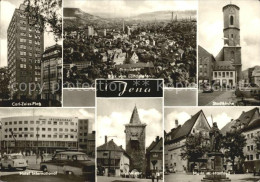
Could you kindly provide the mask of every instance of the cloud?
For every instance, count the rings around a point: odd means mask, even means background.
[[[109,115],[101,115],[97,117],[97,146],[104,144],[105,136],[109,136],[108,140],[109,140],[113,139],[117,145],[122,145],[124,149],[125,147],[125,127],[124,125],[129,123],[132,112],[113,112]],[[155,140],[156,136],[162,136],[163,132],[162,131],[162,115],[158,110],[154,109],[150,109],[146,110],[144,109],[139,109],[138,111],[141,122],[147,124],[146,129],[146,147],[148,147],[153,140]]]
[[[196,10],[197,8],[197,1],[185,1],[185,2],[177,0],[156,0],[158,1],[152,0],[123,0],[119,1],[115,0],[108,0],[90,1],[85,1],[85,2],[77,0],[78,1],[64,0],[64,7],[77,7],[86,12],[95,14],[96,13],[113,13],[114,16],[131,16],[136,15],[141,13],[157,11],[176,10]]]
[[[165,128],[166,132],[168,132],[173,128],[175,127],[175,120],[178,120],[178,124],[181,125],[183,125],[187,120],[191,118],[191,114],[190,116],[187,112],[181,111],[183,112],[174,111],[168,114],[167,115],[165,119]]]
[[[13,15],[13,13],[16,7],[14,5],[7,1],[2,1],[1,4],[1,17],[0,15],[1,19],[0,24],[1,29],[1,33],[0,38],[2,39],[6,39],[7,35],[7,29],[9,25],[11,19]]]
[[[7,40],[5,39],[1,39],[0,46],[0,67],[8,66],[7,65]]]

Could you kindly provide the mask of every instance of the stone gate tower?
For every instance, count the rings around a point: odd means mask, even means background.
[[[223,47],[224,53],[224,61],[231,61],[232,65],[235,67],[236,71],[236,83],[238,83],[241,79],[241,73],[242,67],[241,60],[241,56],[240,35],[240,29],[239,16],[239,12],[240,8],[236,5],[232,4],[229,4],[223,7],[224,25],[223,34],[224,32],[224,49]]]
[[[126,142],[126,151],[129,155],[131,159],[130,160],[130,171],[134,169],[137,169],[140,173],[140,171],[144,172],[145,166],[145,146],[146,132],[145,134],[146,125],[145,123],[141,123],[138,112],[137,107],[135,106],[131,116],[129,124],[125,124]]]

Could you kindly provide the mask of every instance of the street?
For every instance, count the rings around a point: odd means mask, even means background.
[[[215,91],[211,93],[204,93],[201,91],[199,91],[198,98],[198,105],[201,106],[216,106],[231,105],[235,105],[237,101],[237,99],[234,93],[234,91]]]
[[[168,175],[165,175],[165,182],[200,182],[202,178],[203,180],[204,175],[196,175],[180,173],[174,174],[176,173],[172,173]],[[230,174],[232,175],[227,175],[228,178],[231,179],[231,182],[259,182],[260,180],[260,176],[255,176],[254,178],[253,174]]]
[[[113,177],[101,176],[97,176],[97,182],[121,182],[125,181],[130,182],[152,182],[152,180],[150,179],[143,179],[135,178],[137,179],[133,178],[129,178]],[[162,182],[162,180],[158,180],[161,182]],[[156,180],[153,181],[156,182]]]

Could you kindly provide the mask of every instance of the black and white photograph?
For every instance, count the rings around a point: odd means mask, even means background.
[[[260,31],[260,0],[240,1],[230,1],[226,0],[214,1],[204,1],[199,1],[198,22],[198,76],[199,84],[198,105],[201,106],[259,106],[260,102],[260,35],[256,32]]]
[[[63,89],[63,107],[95,107],[95,89],[78,89],[74,88],[76,89]]]
[[[0,107],[61,107],[62,89],[62,40],[62,0],[44,0],[40,1],[36,0],[1,0],[1,42],[0,79]]]
[[[97,182],[122,181],[163,181],[163,129],[162,98],[108,98],[98,98],[97,101],[97,176]]]
[[[84,182],[88,181],[95,182],[95,110],[83,108],[32,108],[2,108],[0,111],[0,160],[0,179],[7,182],[8,181],[26,182],[30,181],[37,182],[49,182],[53,181],[58,182]]]
[[[214,181],[235,182],[239,182],[248,181],[255,182],[259,181],[260,169],[260,119],[259,107],[247,106],[249,107],[227,107],[223,108],[217,107],[194,107],[172,108],[166,108],[164,111],[164,125],[165,129],[164,148],[164,168],[165,182],[171,182],[175,181],[188,182],[192,181],[197,182],[210,182]]]
[[[66,88],[75,87],[77,88],[94,87],[95,79],[101,78],[116,79],[137,79],[160,78],[164,79],[165,87],[196,87],[197,75],[196,77],[197,55],[197,1],[161,0],[156,1],[152,0],[100,0],[96,1],[88,0],[84,1],[80,0],[64,0],[63,16],[64,20],[63,29],[63,43],[64,47],[63,54],[63,86]]]
[[[181,89],[164,89],[164,106],[168,107],[175,106],[196,106],[197,104],[197,98],[198,92],[197,94],[197,89],[188,89],[185,88]]]

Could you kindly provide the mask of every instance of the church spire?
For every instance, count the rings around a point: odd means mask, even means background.
[[[134,107],[130,121],[130,124],[141,124],[141,123],[138,112],[136,105],[134,106],[136,107]]]

